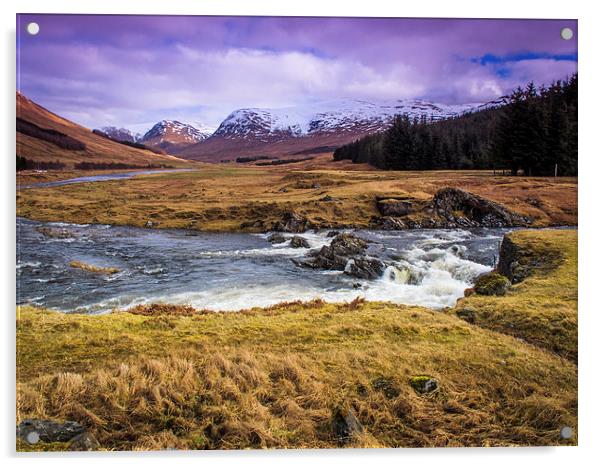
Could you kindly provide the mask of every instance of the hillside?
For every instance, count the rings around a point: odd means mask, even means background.
[[[55,114],[17,92],[16,97],[17,104],[16,113],[19,125],[26,128],[24,132],[18,131],[16,137],[16,154],[34,162],[53,162],[57,161],[69,167],[81,162],[100,164],[117,163],[140,166],[155,165],[167,165],[172,166],[185,165],[185,161],[172,156],[156,154],[150,151],[127,146],[95,134],[90,130]],[[56,139],[51,142],[49,135]],[[71,144],[59,143],[64,140]]]

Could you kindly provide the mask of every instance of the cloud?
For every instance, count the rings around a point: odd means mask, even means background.
[[[90,127],[113,125],[140,129],[164,118],[195,122],[215,126],[235,108],[255,106],[282,107],[340,98],[377,99],[422,98],[447,103],[479,102],[496,98],[518,85],[532,80],[539,84],[565,77],[576,70],[576,41],[562,41],[559,36],[560,27],[569,24],[576,32],[576,23],[567,21],[435,20],[336,18],[283,18],[173,17],[24,15],[20,22],[40,21],[41,33],[34,38],[19,34],[18,41],[19,81],[22,92],[56,112]]]

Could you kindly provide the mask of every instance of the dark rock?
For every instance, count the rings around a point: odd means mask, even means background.
[[[385,377],[380,376],[372,381],[372,386],[374,389],[383,393],[387,399],[391,399],[395,398],[399,396],[401,392],[392,379]]]
[[[74,421],[67,421],[63,423],[50,420],[38,419],[25,419],[17,427],[17,436],[23,440],[27,441],[31,438],[30,434],[36,434],[41,442],[66,442],[79,435],[85,432],[84,426]]]
[[[411,378],[410,380],[410,384],[415,391],[421,394],[425,394],[433,392],[439,388],[439,384],[437,380],[427,375],[419,375]]]
[[[334,230],[333,231],[329,231],[326,236],[327,237],[334,237],[336,236],[341,232]]]
[[[400,219],[392,217],[383,217],[381,220],[381,228],[384,230],[404,230],[409,227]]]
[[[282,187],[277,191],[284,193],[288,192],[288,188],[286,187]]]
[[[283,234],[279,233],[274,233],[268,237],[268,241],[271,243],[276,244],[284,243],[286,241],[286,237]]]
[[[464,307],[466,308],[461,308],[456,310],[456,315],[460,318],[464,320],[469,323],[475,323],[476,319],[476,314],[475,310],[469,307]]]
[[[496,272],[491,272],[479,276],[476,281],[474,287],[476,293],[480,295],[493,296],[502,296],[506,294],[511,285],[510,279]]]
[[[350,258],[363,253],[368,246],[366,241],[350,233],[340,233],[331,241],[330,245],[324,246],[318,251],[311,252],[307,260],[301,261],[293,260],[298,265],[314,268],[332,270],[344,270]]]
[[[324,202],[332,202],[336,200],[335,198],[329,195],[327,195],[319,199],[319,201]]]
[[[494,202],[481,197],[456,188],[447,187],[438,191],[433,198],[432,202],[432,206],[435,212],[449,222],[453,222],[458,226],[467,228],[476,226],[491,227],[525,226],[530,223],[530,218],[519,215]]]
[[[322,186],[318,183],[313,183],[311,186],[312,189],[320,189],[321,187]]]
[[[290,247],[295,248],[308,248],[310,247],[309,243],[305,238],[298,236],[293,236],[290,241]]]
[[[304,217],[294,212],[286,212],[279,221],[275,222],[273,226],[273,230],[277,231],[293,233],[302,233],[306,231],[310,228],[310,224],[308,220]]]
[[[340,443],[346,443],[353,439],[353,437],[364,432],[364,429],[362,425],[351,410],[347,410],[337,409],[333,415],[332,424],[333,432],[335,436]]]
[[[74,451],[94,451],[99,449],[100,445],[96,438],[92,434],[85,432],[80,434],[73,438],[69,445],[69,450]]]
[[[405,216],[409,214],[412,210],[412,204],[409,200],[389,199],[382,199],[377,202],[377,207],[379,211],[382,216],[394,217]]]
[[[375,279],[381,277],[386,267],[384,263],[378,259],[366,257],[357,257],[349,260],[346,265],[345,270],[345,274],[358,278],[369,279]]]
[[[505,235],[502,241],[497,269],[498,272],[508,278],[513,284],[521,282],[532,274],[536,270],[542,271],[549,270],[557,266],[561,259],[561,255],[556,251],[529,247],[528,245],[520,246],[513,241],[510,235]]]

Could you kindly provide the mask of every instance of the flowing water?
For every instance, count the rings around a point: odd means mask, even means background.
[[[33,183],[26,185],[17,185],[17,189],[43,188],[60,186],[73,184],[93,182],[97,182],[127,179],[140,175],[156,174],[178,172],[192,171],[195,169],[153,169],[151,170],[141,170],[129,172],[114,173],[100,174],[54,181]]]
[[[357,297],[438,308],[453,305],[477,276],[492,269],[495,264],[504,229],[386,231],[355,231],[357,235],[372,241],[368,253],[392,264],[378,280],[361,280],[337,271],[325,271],[298,267],[290,259],[305,256],[308,250],[290,248],[288,242],[272,245],[265,234],[211,233],[99,225],[79,225],[59,223],[43,223],[17,218],[17,302],[35,304],[59,310],[97,313],[149,302],[188,304],[198,308],[217,310],[231,310],[270,305],[283,301],[321,298],[327,301],[349,301]],[[74,260],[105,267],[116,267],[121,271],[112,275],[97,274],[68,266]],[[331,241],[324,232],[303,234],[313,248],[319,248]],[[70,238],[50,238],[38,231],[40,226],[65,229]]]

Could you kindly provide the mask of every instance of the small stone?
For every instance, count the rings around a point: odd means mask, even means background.
[[[151,228],[155,225],[154,224],[152,221],[148,220],[145,225],[146,228]]]
[[[421,394],[425,394],[433,392],[439,388],[439,384],[437,380],[427,375],[419,375],[411,378],[410,380],[410,384],[415,391]]]
[[[86,432],[78,435],[72,439],[69,446],[69,450],[74,451],[94,451],[99,449],[100,445],[96,438],[90,433]]]

